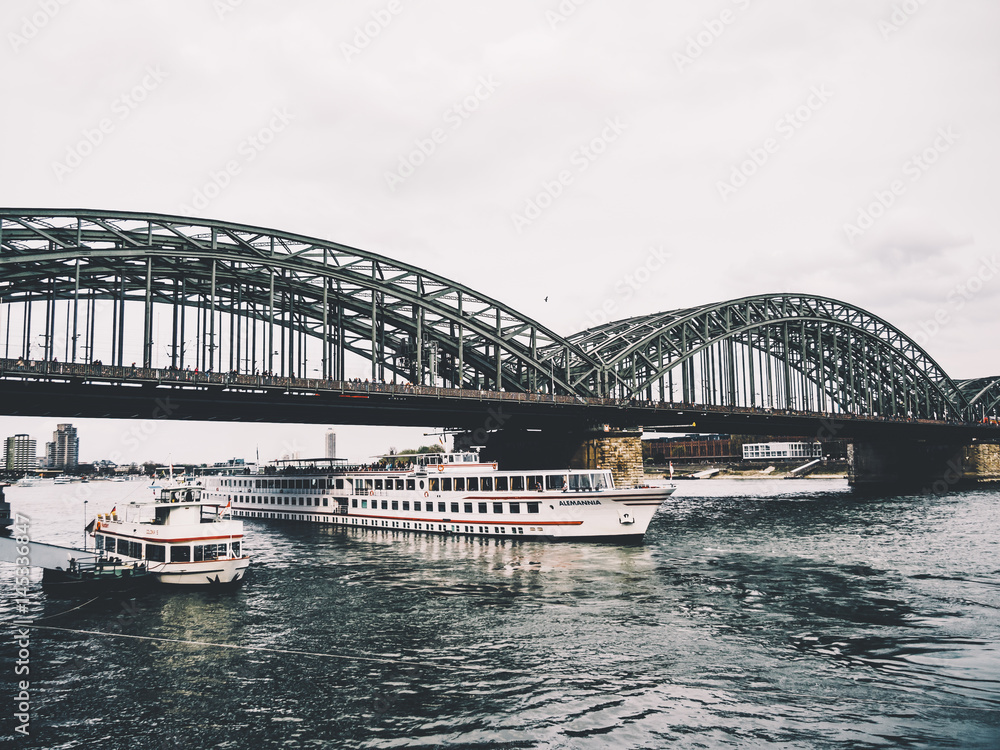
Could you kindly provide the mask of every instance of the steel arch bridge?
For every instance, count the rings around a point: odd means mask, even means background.
[[[884,320],[849,304],[821,297],[790,294],[763,295],[617,321],[564,337],[504,304],[446,278],[387,257],[324,240],[252,226],[167,215],[58,209],[0,209],[0,293],[5,357],[126,365],[133,360],[145,367],[344,380],[349,369],[379,381],[510,392],[559,394],[579,399],[608,398],[911,419],[975,422],[999,416],[1000,377],[956,382],[912,340]]]

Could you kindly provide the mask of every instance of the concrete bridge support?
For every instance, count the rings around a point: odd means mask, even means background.
[[[859,489],[896,489],[937,494],[981,484],[1000,484],[1000,446],[988,444],[975,444],[970,446],[938,445],[921,442],[894,441],[880,442],[854,443],[848,446],[848,476],[850,484]]]
[[[482,455],[485,461],[498,461],[502,469],[549,469],[572,468],[611,469],[617,486],[622,487],[643,484],[643,465],[640,429],[614,429],[606,432],[603,428],[560,431],[555,430],[539,431],[510,428],[505,428],[491,434]]]

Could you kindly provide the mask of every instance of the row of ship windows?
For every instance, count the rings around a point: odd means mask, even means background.
[[[372,519],[363,519],[351,518],[351,524],[383,528],[393,528],[428,531],[462,531],[469,533],[507,535],[507,528],[503,526],[487,526],[444,524],[440,524]],[[320,517],[284,513],[242,512],[243,517],[256,518],[266,518],[290,520],[319,520],[339,522],[337,518],[329,519],[324,519]],[[510,531],[511,535],[525,534],[524,528],[511,526]],[[530,526],[528,532],[536,532],[536,528]],[[544,527],[538,526],[537,532],[542,532]],[[347,518],[341,522],[347,524]]]
[[[461,504],[462,512],[471,514],[475,505],[477,514],[487,514],[491,505],[493,514],[504,514],[504,503],[500,502],[489,503],[485,502],[474,503],[470,502],[461,503],[455,502],[436,502],[436,513],[459,513]],[[409,511],[412,504],[408,501],[373,500],[371,502],[371,509],[387,509]],[[524,503],[512,502],[508,504],[510,514],[520,514],[522,505],[526,506],[526,513],[540,513],[540,502],[530,502]],[[413,511],[422,511],[422,505],[425,512],[435,512],[435,503],[431,501],[413,501]],[[360,499],[361,508],[368,508],[368,500]],[[352,507],[357,508],[359,504],[357,497],[351,500]]]
[[[221,487],[267,490],[292,490],[315,491],[352,489],[356,494],[365,494],[370,491],[405,491],[424,490],[426,486],[429,491],[521,491],[564,490],[587,491],[609,489],[611,485],[603,472],[586,473],[514,476],[432,477],[426,479],[356,478],[352,481],[341,478],[283,479],[221,479]]]
[[[98,534],[95,538],[95,548],[109,553],[124,555],[132,558],[149,560],[155,562],[166,562],[168,545],[137,542]],[[230,545],[226,543],[218,543],[199,545],[169,545],[170,562],[198,562],[206,560],[225,559],[229,557],[240,557],[241,543],[234,540]]]
[[[411,511],[420,512],[435,512],[435,503],[431,501],[412,501],[364,499],[352,498],[350,502],[352,508]],[[500,502],[487,503],[483,502],[476,503],[438,502],[436,512],[441,513],[459,513],[461,504],[462,512],[473,513],[474,504],[479,514],[488,514],[491,505],[493,514],[504,514],[504,503]],[[297,504],[294,497],[272,498],[257,496],[248,496],[241,501],[256,504],[315,506],[328,507],[328,498],[315,498],[315,504],[312,497],[299,497]],[[524,505],[527,513],[540,513],[540,502],[519,503],[519,502],[507,503],[510,514],[518,514],[522,512],[521,506]],[[346,509],[347,498],[335,498],[343,509]],[[232,496],[227,496],[227,500],[232,500]],[[242,500],[237,496],[237,501]]]

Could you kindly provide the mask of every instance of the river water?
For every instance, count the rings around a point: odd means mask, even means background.
[[[155,590],[131,600],[55,600],[32,583],[28,616],[41,625],[108,634],[32,629],[30,647],[30,738],[13,735],[14,631],[13,565],[0,564],[1,612],[9,632],[1,645],[5,745],[52,748],[716,748],[998,748],[1000,736],[1000,491],[968,491],[939,496],[856,497],[842,479],[678,482],[678,492],[657,512],[643,546],[479,540],[244,521],[253,565],[246,585],[235,591]],[[80,544],[86,498],[90,515],[147,493],[138,483],[9,488],[14,510],[29,517],[34,541]]]

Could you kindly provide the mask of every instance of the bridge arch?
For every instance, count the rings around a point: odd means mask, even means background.
[[[247,225],[158,214],[51,209],[0,209],[0,306],[4,356],[129,364],[249,373],[266,370],[282,375],[342,380],[352,373],[379,380],[511,391],[525,391],[804,411],[839,412],[888,418],[962,420],[997,414],[1000,388],[996,378],[956,383],[920,346],[892,325],[864,310],[830,298],[798,294],[760,295],[616,321],[564,337],[504,304],[439,275],[383,256],[321,239]]]
[[[968,406],[965,394],[920,346],[886,321],[862,309],[828,298],[797,294],[753,296],[692,308],[616,321],[572,335],[569,339],[613,372],[613,391],[623,397],[750,407],[849,413],[896,418],[963,419]]]
[[[418,384],[439,382],[457,387],[597,394],[596,376],[569,384],[566,369],[555,367],[556,358],[587,363],[590,356],[547,328],[498,301],[428,271],[373,253],[324,240],[252,226],[166,215],[84,210],[0,209],[0,295],[7,310],[6,355],[51,359],[100,360],[125,366],[133,359],[147,366],[195,367],[203,370],[272,371],[282,374],[342,379],[348,374],[347,358],[353,355],[371,362],[364,372],[373,380],[405,379]],[[142,341],[140,350],[126,351],[132,338]],[[15,320],[13,350],[10,338],[11,320]]]
[[[968,415],[970,421],[980,421],[986,419],[996,420],[1000,418],[1000,377],[988,377],[984,378],[957,381],[959,387],[965,395],[969,404]]]

